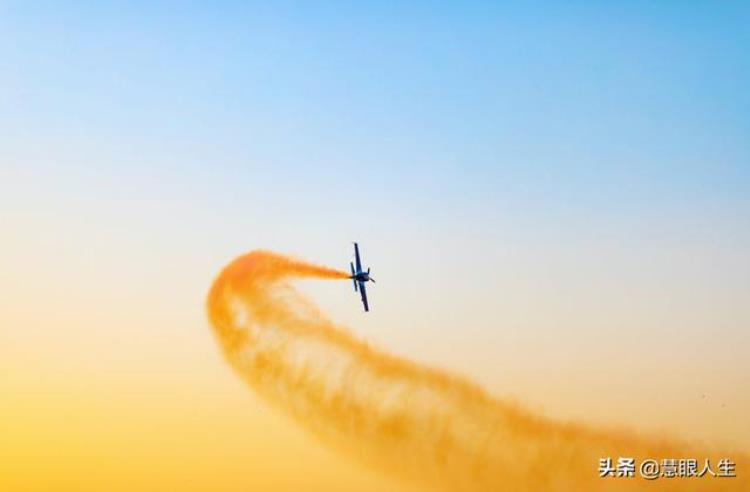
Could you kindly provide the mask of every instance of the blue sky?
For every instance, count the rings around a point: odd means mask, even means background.
[[[482,3],[451,6],[362,4],[356,8],[335,3],[276,6],[220,4],[210,7],[136,3],[126,7],[80,3],[37,5],[10,2],[2,8],[4,96],[3,127],[5,135],[40,139],[60,137],[72,142],[94,138],[120,145],[207,147],[271,164],[274,170],[292,169],[306,181],[313,175],[346,184],[353,171],[374,187],[389,187],[383,176],[398,174],[405,187],[444,180],[457,186],[461,194],[479,186],[513,191],[510,180],[552,194],[569,186],[585,195],[599,189],[628,198],[628,194],[714,193],[738,198],[747,195],[750,115],[747,9],[736,3],[716,7],[668,2],[661,5],[595,6],[579,3],[564,8],[539,5],[496,7]]]
[[[670,2],[621,5],[581,2],[568,5],[471,3],[451,5],[359,3],[250,4],[229,2],[207,5],[135,2],[129,4],[8,2],[0,8],[2,93],[0,123],[9,184],[16,175],[70,202],[74,190],[95,209],[109,200],[148,205],[174,200],[175,207],[224,218],[228,208],[277,210],[284,223],[297,221],[321,225],[335,217],[349,231],[363,232],[362,224],[399,222],[433,231],[471,221],[484,228],[506,221],[551,228],[590,223],[600,228],[617,221],[698,224],[721,222],[728,230],[748,221],[750,186],[750,73],[747,7],[740,2],[711,5]],[[22,195],[23,186],[12,186],[5,198],[21,209]]]

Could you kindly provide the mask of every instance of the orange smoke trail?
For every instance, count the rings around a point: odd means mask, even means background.
[[[387,470],[433,490],[458,491],[578,491],[601,490],[748,490],[746,477],[747,456],[729,452],[721,455],[696,447],[544,419],[511,404],[494,399],[472,383],[458,377],[379,352],[353,337],[346,329],[336,326],[288,284],[289,279],[304,277],[339,279],[348,277],[348,273],[297,261],[270,252],[256,251],[237,258],[220,273],[208,294],[207,307],[210,321],[228,362],[260,395],[332,445],[377,468]],[[637,476],[633,478],[598,478],[598,458],[622,456],[641,459],[686,458],[710,459],[715,466],[719,457],[730,457],[737,465],[738,478],[660,478],[650,482]]]

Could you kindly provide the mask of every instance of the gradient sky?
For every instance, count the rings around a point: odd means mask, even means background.
[[[204,318],[204,296],[215,273],[235,255],[261,247],[344,268],[356,238],[378,284],[371,289],[372,312],[364,316],[349,283],[305,283],[302,287],[336,320],[392,353],[465,374],[501,397],[512,397],[549,416],[750,447],[750,254],[750,9],[742,2],[629,2],[575,2],[562,6],[526,2],[496,7],[489,2],[464,2],[460,6],[363,2],[283,3],[215,2],[209,6],[131,1],[128,6],[87,2],[1,2],[0,12],[0,230],[0,488],[14,490],[164,490],[395,490],[397,485],[329,451],[256,399],[224,364]]]

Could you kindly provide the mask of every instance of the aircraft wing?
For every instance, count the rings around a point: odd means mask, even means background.
[[[359,272],[362,270],[360,256],[358,246],[358,245],[355,241],[354,245],[355,251],[355,255],[356,271]]]
[[[364,306],[364,309],[366,312],[369,311],[367,296],[365,288],[365,283],[363,282],[358,282],[361,295],[362,302]]]

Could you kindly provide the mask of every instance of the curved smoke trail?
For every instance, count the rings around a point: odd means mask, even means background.
[[[348,273],[293,260],[270,252],[255,251],[235,259],[217,277],[207,297],[209,319],[225,355],[236,371],[262,396],[325,441],[375,467],[386,470],[426,486],[430,490],[461,491],[539,491],[640,490],[646,487],[659,490],[746,490],[747,482],[742,476],[747,457],[728,454],[737,464],[738,478],[664,478],[650,482],[639,478],[598,478],[598,458],[626,456],[637,458],[711,458],[713,463],[720,457],[683,444],[636,437],[624,432],[602,431],[580,425],[561,423],[539,417],[509,403],[494,399],[467,380],[383,353],[357,339],[345,329],[335,325],[287,283],[295,278],[347,279]]]

